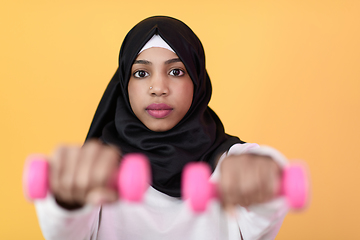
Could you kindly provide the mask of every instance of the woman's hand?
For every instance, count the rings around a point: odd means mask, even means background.
[[[116,189],[112,184],[118,169],[120,158],[120,153],[118,149],[110,146],[106,146],[95,140],[90,140],[81,147],[67,146],[61,146],[56,149],[50,161],[50,190],[59,205],[70,210],[80,208],[86,203],[95,204],[109,203],[116,201],[118,197]]]
[[[267,202],[276,196],[279,186],[281,178],[281,167],[273,160],[270,157],[252,154],[243,154],[241,155],[232,155],[224,159],[220,167],[221,175],[219,185],[221,200],[225,210],[231,212],[235,205],[240,205],[244,207],[247,207],[251,205]]]

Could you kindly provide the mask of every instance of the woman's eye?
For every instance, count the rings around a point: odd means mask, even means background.
[[[149,72],[148,74],[147,72],[143,70],[139,70],[137,71],[132,75],[136,78],[143,78],[149,76]]]
[[[170,71],[170,75],[173,76],[181,76],[185,74],[184,71],[183,71],[180,69],[174,69]]]

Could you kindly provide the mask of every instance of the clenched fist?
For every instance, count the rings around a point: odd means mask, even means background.
[[[107,146],[95,140],[92,140],[85,143],[82,147],[68,146],[61,146],[55,149],[53,156],[50,159],[50,190],[54,196],[59,205],[67,209],[75,209],[80,207],[87,203],[95,204],[108,203],[116,201],[118,197],[116,189],[112,183],[116,175],[120,160],[120,151],[116,148],[111,146]]]
[[[243,154],[241,155],[232,155],[225,158],[220,167],[221,175],[219,183],[219,189],[222,203],[225,209],[231,210],[235,205],[240,205],[244,207],[247,207],[253,204],[263,203],[268,201],[275,197],[279,189],[281,178],[281,167],[273,160],[270,157],[252,154]]]

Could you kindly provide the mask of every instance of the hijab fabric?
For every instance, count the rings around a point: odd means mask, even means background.
[[[208,106],[211,97],[212,89],[210,79],[205,68],[205,57],[203,47],[200,41],[190,28],[182,22],[174,18],[162,16],[156,16],[145,19],[132,28],[123,41],[119,56],[119,65],[117,70],[107,87],[97,109],[88,133],[86,140],[93,138],[100,138],[104,143],[118,146],[124,154],[134,152],[143,153],[149,158],[152,172],[152,187],[172,197],[181,197],[181,175],[183,167],[190,162],[207,162],[215,169],[217,157],[229,149],[234,143],[244,143],[236,137],[225,134],[223,125],[218,117]],[[192,105],[182,120],[173,128],[164,132],[156,132],[149,129],[136,117],[131,108],[127,89],[131,73],[131,67],[139,52],[144,46],[155,34],[159,35],[175,52],[183,63],[194,84],[194,92]]]

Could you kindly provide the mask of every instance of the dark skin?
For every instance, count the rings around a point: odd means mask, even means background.
[[[54,196],[59,205],[66,209],[71,210],[80,208],[86,204],[91,204],[96,205],[117,202],[118,196],[116,189],[111,184],[118,167],[120,160],[120,153],[118,149],[114,147],[104,145],[96,140],[92,140],[85,143],[83,147],[67,146],[61,146],[55,149],[54,153],[50,160],[50,190]],[[234,155],[226,157],[221,163],[220,170],[221,175],[218,186],[221,200],[223,206],[226,211],[231,212],[236,205],[247,207],[254,204],[264,203],[275,197],[280,180],[281,174],[281,168],[269,157],[251,154],[243,154],[241,155]]]
[[[244,154],[240,155],[234,155],[226,157],[221,164],[220,169],[221,175],[219,183],[219,189],[222,203],[226,211],[231,212],[236,205],[247,207],[254,204],[259,204],[267,202],[274,198],[278,191],[278,187],[280,183],[281,175],[281,169],[277,163],[272,159],[270,157],[252,154]]]
[[[56,149],[50,161],[50,189],[59,205],[67,209],[71,210],[79,208],[86,204],[93,204],[95,205],[109,203],[117,201],[118,195],[115,188],[111,183],[115,175],[119,165],[121,154],[117,148],[104,145],[96,140],[92,140],[85,143],[83,147],[69,146],[61,146]]]

